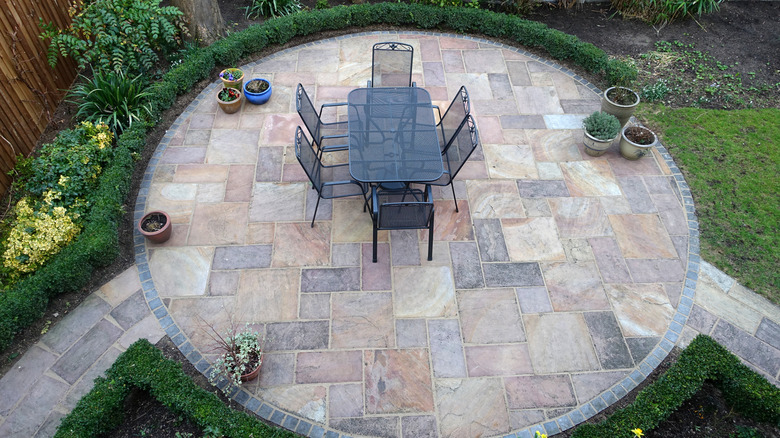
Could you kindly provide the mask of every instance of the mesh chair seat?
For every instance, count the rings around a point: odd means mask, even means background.
[[[318,193],[317,203],[313,215],[311,226],[313,227],[320,200],[354,196],[365,196],[367,192],[366,186],[350,178],[348,168],[346,164],[327,166],[322,164],[319,155],[315,152],[300,126],[296,129],[295,140],[295,151],[296,157],[307,175],[313,187]]]
[[[472,116],[468,115],[461,127],[446,149],[443,156],[443,162],[445,169],[443,175],[438,180],[427,183],[436,186],[442,186],[451,185],[453,196],[455,202],[456,212],[459,211],[455,194],[453,183],[454,179],[479,144],[478,132]]]
[[[347,135],[348,126],[346,121],[336,122],[323,122],[321,115],[324,109],[331,107],[345,106],[347,103],[339,103],[323,104],[318,112],[304,88],[299,82],[296,92],[296,108],[298,113],[312,138],[313,142],[317,145],[320,153],[325,152],[348,150]]]
[[[381,42],[373,45],[372,56],[372,77],[368,84],[368,87],[404,87],[415,86],[411,79],[413,63],[413,48],[411,45],[397,42]]]
[[[442,117],[439,107],[435,107],[439,113],[439,122],[437,125],[441,133],[439,140],[441,150],[443,155],[458,134],[460,130],[464,125],[470,113],[470,100],[465,86],[462,85]]]
[[[432,260],[433,233],[434,227],[434,207],[431,187],[427,185],[425,191],[417,189],[406,188],[402,190],[384,190],[376,187],[372,188],[373,249],[373,263],[377,262],[377,239],[379,230],[429,229],[428,244],[428,261]]]

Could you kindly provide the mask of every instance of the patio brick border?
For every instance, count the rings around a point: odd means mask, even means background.
[[[692,195],[683,175],[664,146],[660,142],[655,145],[676,181],[687,217],[689,234],[687,267],[682,294],[672,321],[662,340],[629,376],[581,406],[552,420],[539,423],[504,436],[504,438],[533,438],[536,431],[550,435],[569,429],[587,420],[616,402],[640,384],[667,356],[679,338],[692,308],[698,278],[700,259],[699,228]],[[158,320],[162,328],[192,364],[204,375],[208,375],[211,366],[178,327],[160,298],[154,284],[149,267],[145,239],[136,228],[133,235],[135,260],[145,297],[150,308]],[[258,64],[300,49],[349,38],[372,35],[422,35],[463,39],[489,44],[518,53],[560,71],[597,94],[601,93],[600,89],[569,69],[519,48],[478,37],[447,33],[416,31],[375,31],[355,33],[311,42],[285,49],[253,62],[243,65],[242,68],[251,68]],[[312,438],[345,438],[349,436],[334,430],[327,430],[319,425],[263,402],[242,389],[235,389],[231,395],[234,400],[262,418],[282,427]],[[160,141],[145,171],[136,202],[133,217],[135,223],[143,216],[147,198],[155,170],[174,133],[204,99],[207,94],[218,86],[219,82],[215,81],[204,89],[177,118]],[[226,382],[216,385],[222,389]]]

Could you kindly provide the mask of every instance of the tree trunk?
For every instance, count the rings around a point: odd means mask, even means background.
[[[197,41],[199,45],[209,45],[224,35],[224,24],[217,0],[172,0],[172,4],[180,9],[188,22],[188,27],[193,38]]]

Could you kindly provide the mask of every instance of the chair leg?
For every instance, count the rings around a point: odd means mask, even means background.
[[[321,197],[322,196],[318,196],[317,202],[315,208],[314,215],[313,213],[313,218],[311,223],[311,227],[313,228],[319,204]]]
[[[377,263],[377,247],[378,231],[375,223],[373,230],[373,263]]]
[[[450,184],[452,191],[453,197],[454,203],[455,201],[456,212],[459,212],[458,207],[457,200],[455,194],[454,188],[454,184],[451,180]]]
[[[433,238],[434,236],[434,219],[432,215],[431,220],[431,222],[429,231],[428,242],[428,261],[432,261]]]

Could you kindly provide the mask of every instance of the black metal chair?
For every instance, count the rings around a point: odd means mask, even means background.
[[[313,187],[318,193],[318,197],[313,216],[311,226],[313,227],[320,200],[362,195],[365,201],[367,187],[349,177],[348,164],[343,164],[327,166],[322,164],[319,156],[314,149],[299,125],[295,134],[295,151],[296,157],[312,183]]]
[[[368,87],[404,87],[415,86],[411,79],[412,75],[413,48],[411,45],[397,42],[381,42],[373,45],[372,64],[372,78],[368,83]]]
[[[451,185],[456,210],[459,212],[453,184],[454,179],[465,163],[477,147],[479,143],[478,132],[472,116],[468,115],[462,126],[455,135],[446,149],[443,156],[444,174],[437,180],[426,184],[441,186]]]
[[[439,139],[441,151],[443,155],[464,125],[470,113],[470,100],[465,86],[462,86],[449,106],[443,116],[442,115],[439,107],[435,106],[439,116],[439,122],[437,126],[442,133]]]
[[[428,261],[432,260],[434,220],[434,207],[431,186],[426,186],[424,191],[417,189],[407,188],[403,190],[391,190],[387,191],[372,186],[373,251],[373,262],[377,263],[377,248],[378,230],[429,229],[428,242]]]
[[[321,116],[323,109],[327,107],[334,107],[348,105],[345,103],[328,103],[321,106],[319,111],[317,111],[302,84],[298,83],[296,94],[296,109],[304,124],[312,137],[313,142],[317,145],[320,153],[327,152],[348,150],[347,133],[347,121],[325,123],[322,121]]]

